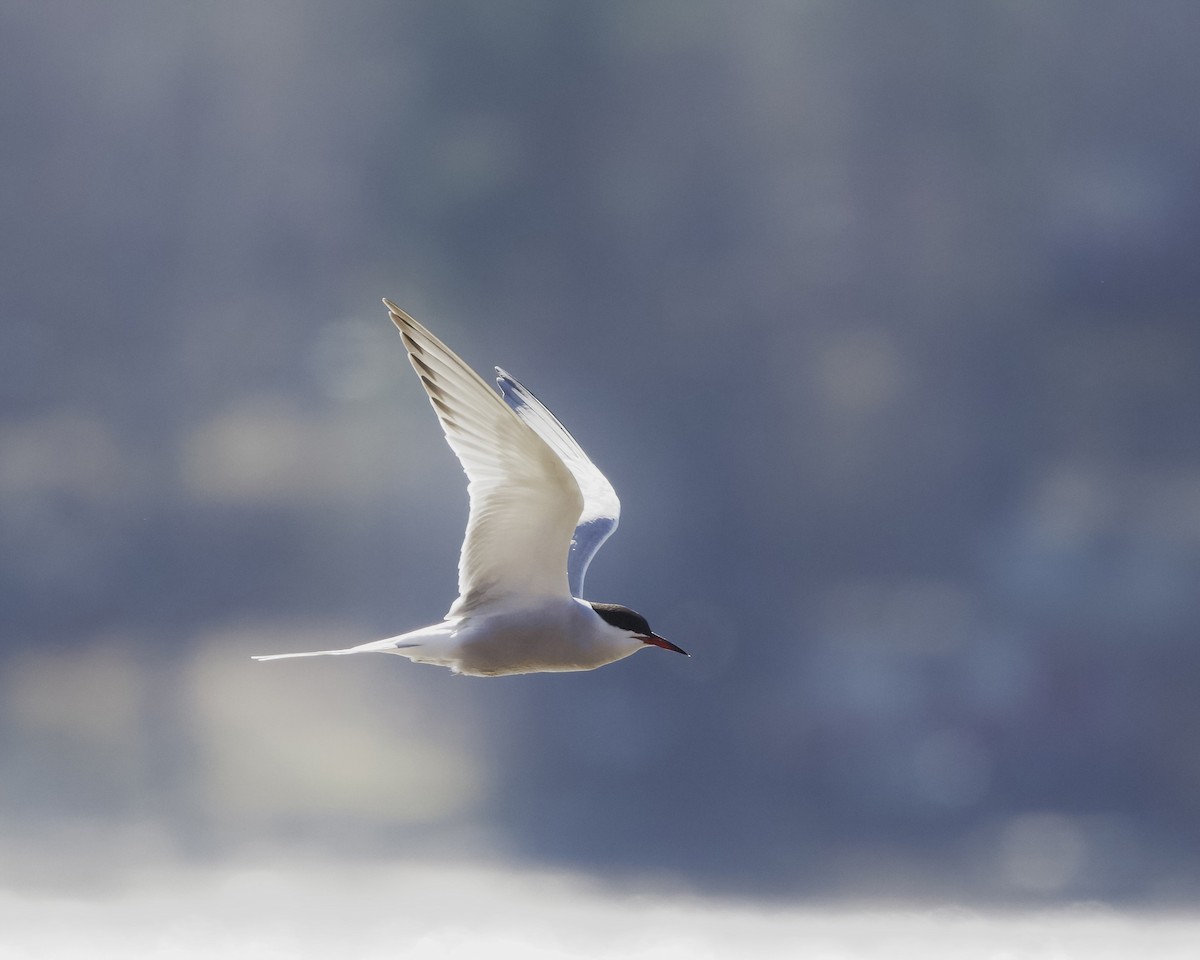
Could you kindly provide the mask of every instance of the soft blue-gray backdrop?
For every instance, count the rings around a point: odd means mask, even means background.
[[[756,895],[1191,902],[1200,888],[1200,56],[1200,6],[1190,2],[580,2],[8,2],[0,9],[0,839],[6,883],[103,883],[142,864],[288,851],[335,860],[415,857],[560,864],[608,878]],[[465,487],[378,298],[402,304],[484,372],[498,362],[527,383],[575,433],[624,498],[624,525],[591,567],[590,597],[631,604],[694,658],[647,652],[597,673],[478,681],[388,658],[252,664],[249,654],[360,643],[438,619],[452,599]]]

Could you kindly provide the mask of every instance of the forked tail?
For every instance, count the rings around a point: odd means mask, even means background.
[[[410,634],[370,642],[347,648],[318,651],[251,656],[253,660],[264,661],[291,658],[340,655],[371,652],[394,653],[419,647],[420,643],[407,639]]]
[[[353,647],[345,649],[305,652],[289,653],[269,655],[255,655],[250,658],[257,661],[265,661],[292,658],[338,655],[347,654],[357,652]]]

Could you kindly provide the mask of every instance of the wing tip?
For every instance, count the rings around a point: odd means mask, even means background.
[[[503,371],[500,367],[495,367],[499,375],[496,379],[496,384],[501,394],[509,406],[515,409],[525,405],[520,396],[520,383]]]
[[[498,365],[495,369],[497,373],[496,383],[504,400],[511,409],[519,415],[521,410],[530,406],[529,391],[514,377]]]
[[[421,330],[423,329],[417,321],[394,303],[387,298],[382,298],[383,303],[389,311],[389,317],[402,334],[406,332],[406,328],[410,329]]]

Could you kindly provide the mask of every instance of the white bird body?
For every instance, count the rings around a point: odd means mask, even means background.
[[[493,676],[539,672],[587,671],[617,661],[644,648],[646,642],[612,628],[584,600],[548,598],[539,605],[501,602],[490,606],[483,615],[456,617],[409,633],[340,650],[260,656],[258,660],[371,652],[394,653],[416,662],[447,667],[456,673],[474,676]]]
[[[684,653],[680,648],[653,633],[644,618],[624,606],[592,603],[578,598],[589,561],[618,524],[620,505],[613,488],[556,418],[520,384],[498,368],[501,393],[494,391],[445,345],[395,305],[385,301],[450,444],[467,474],[470,510],[459,566],[459,594],[442,622],[397,636],[344,649],[258,656],[262,660],[372,652],[390,653],[475,676],[590,670],[628,656],[649,645]]]

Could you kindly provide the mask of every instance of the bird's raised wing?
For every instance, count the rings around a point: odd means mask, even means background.
[[[384,300],[452,448],[468,476],[469,516],[459,564],[459,596],[446,616],[464,615],[484,602],[509,596],[563,596],[569,594],[566,572],[568,550],[585,501],[571,470],[541,436],[517,416],[490,387],[450,349],[390,301]]]
[[[568,584],[573,597],[582,597],[584,577],[591,559],[616,528],[619,522],[620,502],[612,486],[559,421],[529,390],[497,366],[497,381],[505,401],[553,450],[571,471],[583,496],[583,508],[573,535],[567,565]]]

